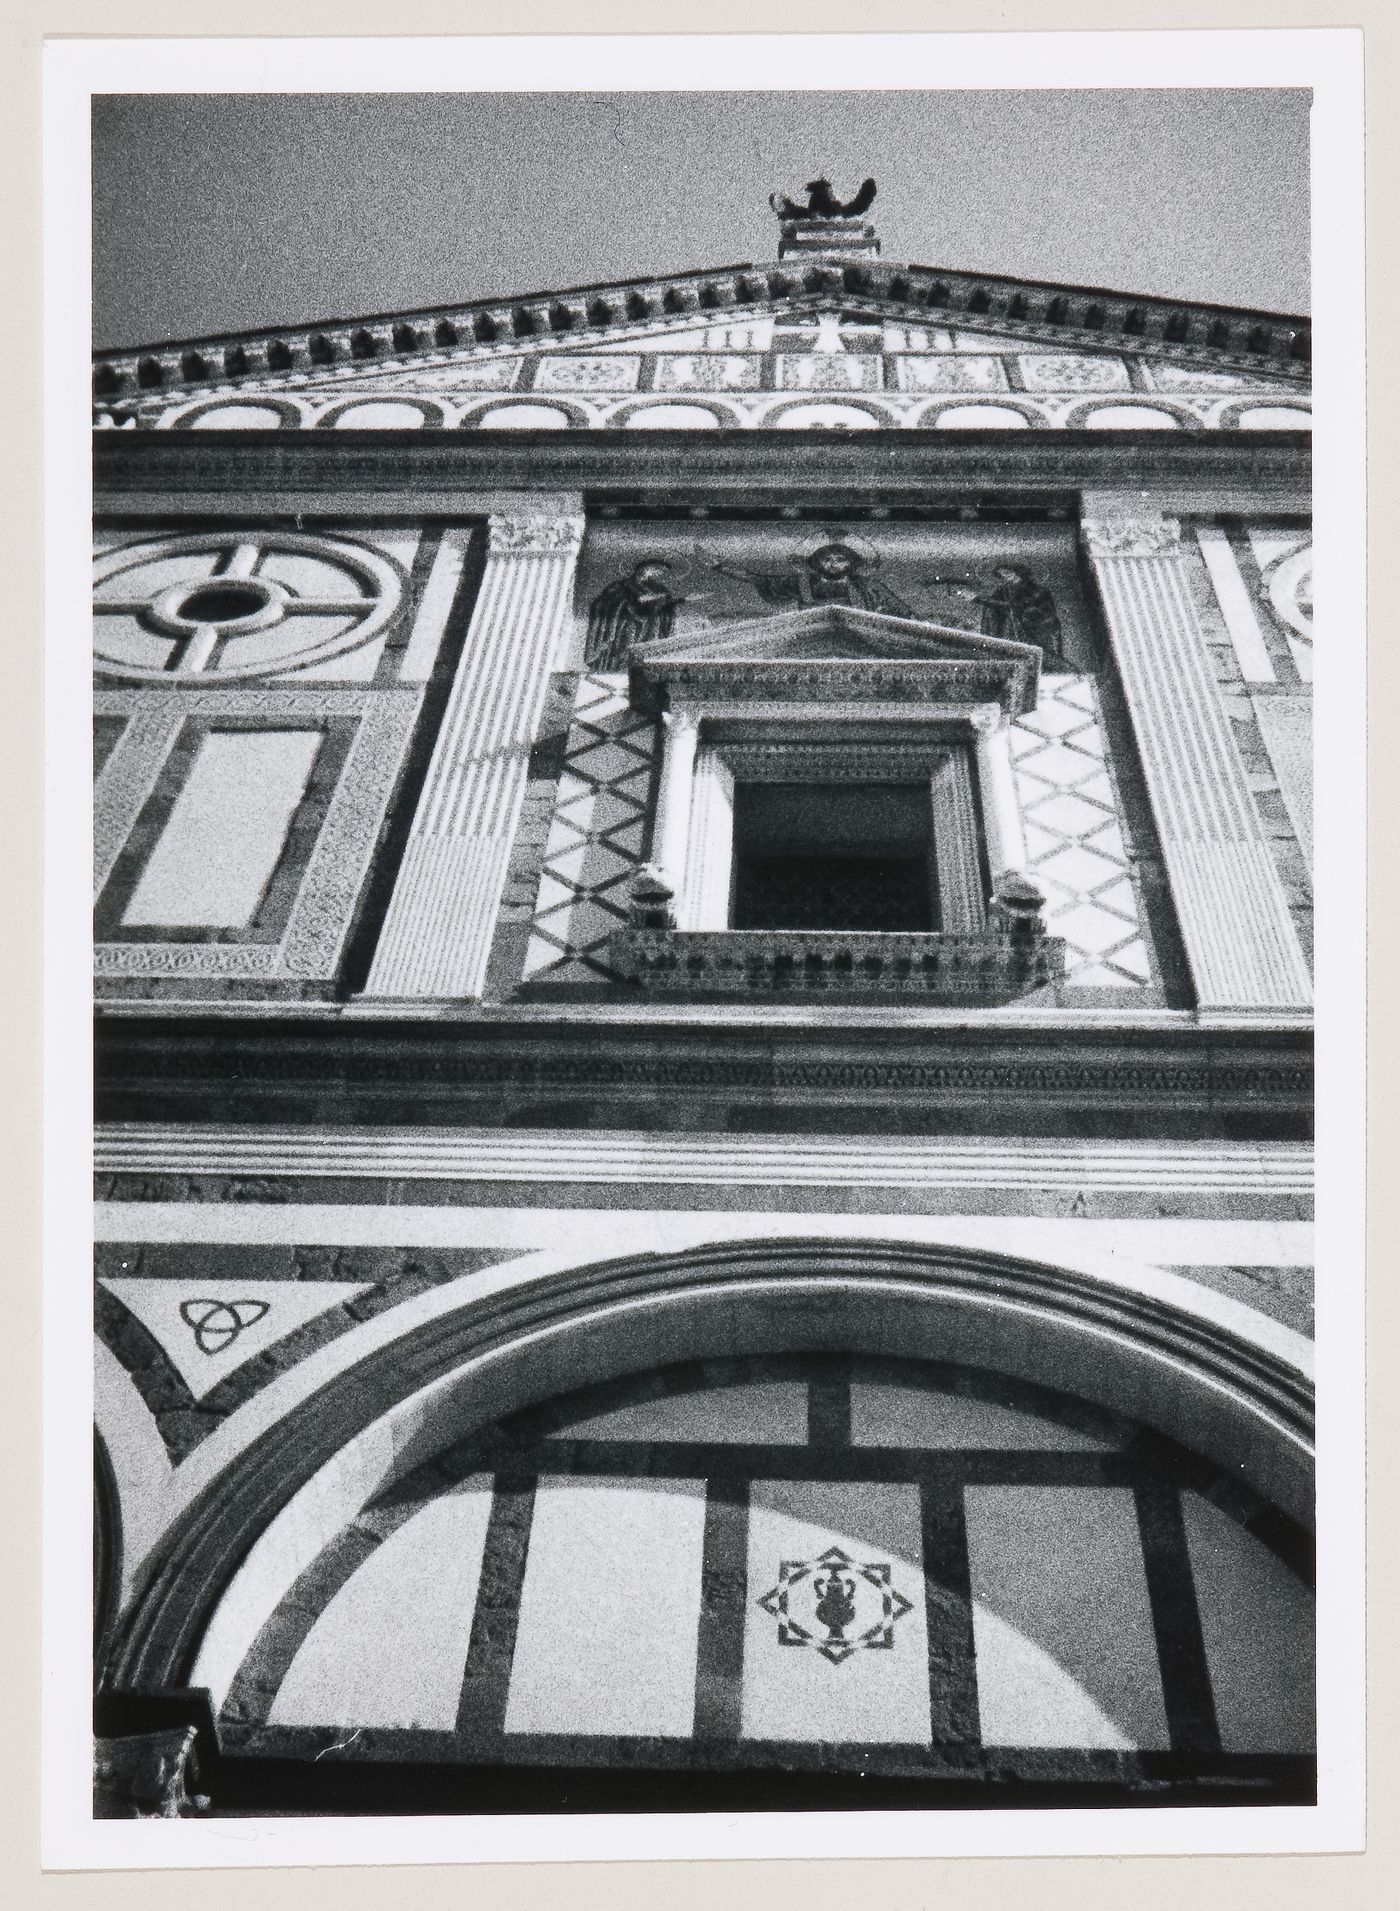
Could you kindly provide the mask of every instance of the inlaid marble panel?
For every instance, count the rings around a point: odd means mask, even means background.
[[[1131,388],[1126,364],[1119,358],[1063,353],[1023,353],[1019,359],[1020,373],[1027,389],[1033,391],[1123,391]]]
[[[760,356],[748,354],[697,353],[693,354],[660,354],[655,358],[654,389],[661,391],[684,390],[755,390],[760,387],[763,361]]]
[[[539,360],[535,376],[535,389],[543,391],[580,392],[630,390],[636,387],[642,362],[638,355],[616,353],[585,356],[550,357]]]
[[[630,708],[624,676],[587,673],[580,678],[540,877],[524,970],[527,979],[546,975],[555,981],[616,979],[606,960],[607,940],[626,920],[626,889],[643,856],[653,770],[654,726]]]
[[[742,1731],[747,1738],[928,1744],[932,1735],[918,1488],[907,1483],[754,1481],[750,1495]]]
[[[881,387],[882,362],[878,355],[839,352],[804,355],[781,355],[777,358],[778,388],[786,390],[839,391],[878,391]]]
[[[298,1649],[268,1713],[270,1724],[449,1730],[456,1724],[492,1498],[489,1476],[474,1476],[421,1507],[386,1537],[332,1597]]]
[[[1000,359],[990,356],[948,354],[923,356],[901,356],[893,359],[899,390],[907,392],[977,392],[1006,390],[1007,382]]]
[[[505,1722],[506,1732],[685,1737],[693,1730],[706,1490],[701,1479],[547,1478],[541,1480],[535,1504]]]
[[[972,1485],[965,1494],[981,1735],[986,1744],[1166,1750],[1168,1735],[1146,1579],[1132,1492],[1124,1488]]]

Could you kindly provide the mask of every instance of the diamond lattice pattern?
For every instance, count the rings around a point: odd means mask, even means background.
[[[1116,792],[1105,762],[1105,747],[1094,684],[1088,677],[1042,677],[1038,708],[1011,727],[1010,744],[1027,848],[1029,872],[1045,891],[1047,932],[1066,939],[1066,981],[1074,985],[1096,987],[1145,987],[1153,978]]]
[[[577,686],[561,776],[544,856],[524,968],[526,978],[548,975],[551,980],[617,979],[606,959],[607,938],[626,920],[627,884],[642,858],[653,763],[654,725],[629,708],[625,675],[585,673]]]

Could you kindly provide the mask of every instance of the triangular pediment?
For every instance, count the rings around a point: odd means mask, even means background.
[[[500,344],[461,344],[363,359],[348,357],[239,379],[239,392],[350,395],[497,393],[567,401],[571,396],[795,393],[996,396],[1013,392],[1134,394],[1149,391],[1297,390],[1297,379],[1226,369],[1141,348],[1070,345],[1053,328],[1024,325],[1015,333],[892,319],[888,311],[792,301],[701,326],[652,322],[612,328],[606,337],[540,337]],[[1151,371],[1135,374],[1129,367],[1151,363]]]
[[[824,703],[867,699],[945,704],[996,703],[1007,715],[1020,714],[1034,706],[1041,654],[1035,646],[955,628],[833,603],[783,612],[641,646],[631,655],[630,670],[633,701],[643,708],[658,708],[677,703],[784,701]]]
[[[873,422],[939,401],[1019,405],[1084,396],[1131,404],[1239,392],[1305,393],[1308,387],[1305,320],[1165,305],[1164,301],[994,281],[877,263],[853,271],[829,265],[741,267],[431,313],[377,318],[101,355],[96,373],[98,398],[158,417],[180,402],[367,398],[481,398],[556,407],[562,423],[624,425],[636,404],[710,403],[720,424],[783,397],[874,402]]]
[[[954,627],[838,604],[812,606],[729,623],[638,648],[634,659],[646,667],[728,661],[809,661],[821,658],[939,660],[998,659],[1007,663],[1036,660],[1039,654],[1034,646]]]

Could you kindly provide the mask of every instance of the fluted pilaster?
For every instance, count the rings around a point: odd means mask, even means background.
[[[1134,726],[1184,943],[1202,1009],[1293,1009],[1311,1001],[1310,979],[1232,735],[1208,668],[1206,644],[1183,571],[1179,525],[1169,518],[1125,514],[1086,517],[1081,530],[1098,583]]]
[[[479,997],[526,784],[529,757],[570,600],[585,521],[578,507],[541,510],[539,502],[523,497],[488,517],[488,558],[473,616],[367,985],[367,994],[393,998]]]
[[[681,908],[678,913],[680,925],[685,929],[720,930],[728,927],[733,858],[734,774],[717,748],[701,746],[695,760]]]
[[[661,733],[662,753],[652,837],[651,860],[678,894],[683,886],[698,741],[698,719],[688,710],[671,710],[664,714]]]

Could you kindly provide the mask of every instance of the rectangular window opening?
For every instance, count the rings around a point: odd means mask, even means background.
[[[764,783],[739,784],[735,789],[732,927],[741,930],[929,932],[939,927],[931,794],[926,785],[883,783]]]

